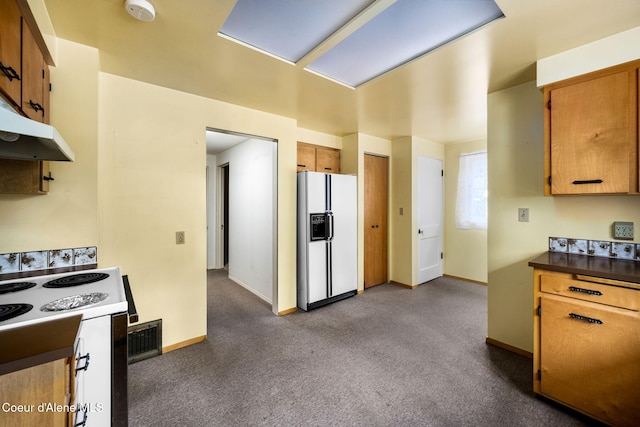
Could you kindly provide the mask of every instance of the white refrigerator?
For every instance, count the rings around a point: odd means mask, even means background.
[[[297,198],[298,202],[297,223],[297,306],[306,311],[353,296],[357,293],[357,188],[356,177],[352,175],[330,174],[319,172],[304,171],[297,174]]]

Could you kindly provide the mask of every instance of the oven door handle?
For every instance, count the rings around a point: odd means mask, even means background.
[[[85,408],[78,412],[76,416],[76,421],[74,425],[74,427],[85,427],[87,422],[88,416],[88,409]],[[83,416],[82,421],[78,421],[78,416],[81,412]]]
[[[76,359],[76,366],[75,373],[77,377],[78,370],[79,371],[84,371],[88,370],[90,363],[90,353],[87,353],[87,354]],[[84,364],[83,366],[79,366],[81,360],[84,360]]]

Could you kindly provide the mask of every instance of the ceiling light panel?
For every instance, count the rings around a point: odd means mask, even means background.
[[[367,7],[374,0],[238,0],[232,11],[219,32],[225,37],[253,47],[293,63],[296,62]]]
[[[399,0],[310,64],[307,69],[349,86],[356,87],[378,76],[467,34],[499,18],[505,16],[493,0]]]

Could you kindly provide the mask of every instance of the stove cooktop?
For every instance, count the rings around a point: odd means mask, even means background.
[[[13,303],[11,304],[0,304],[0,322],[8,320],[14,318],[30,311],[34,307],[30,304],[18,303]]]
[[[15,282],[13,283],[8,283],[0,285],[0,295],[3,294],[29,289],[37,285],[33,282]]]
[[[83,285],[103,280],[109,277],[109,274],[103,273],[90,272],[88,273],[76,273],[57,278],[49,281],[42,286],[48,288],[61,288],[77,286]]]
[[[0,331],[7,329],[46,321],[82,313],[84,319],[127,311],[127,303],[119,267],[74,272],[62,273],[10,280],[0,281],[0,308],[0,326]],[[61,309],[51,310],[52,302],[57,302]],[[100,293],[100,299],[94,296]],[[2,316],[4,310],[7,317]],[[87,295],[93,296],[89,299]]]

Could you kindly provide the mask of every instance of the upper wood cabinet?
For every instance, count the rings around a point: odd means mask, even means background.
[[[50,114],[49,109],[50,77],[49,64],[54,64],[42,36],[38,30],[26,0],[0,0],[0,95],[13,105],[18,112],[36,121],[49,123]],[[0,159],[0,193],[25,194],[46,194],[49,189],[50,174],[48,161],[36,161],[5,159]]]
[[[15,0],[0,0],[0,89],[14,104],[19,105],[21,97],[21,76],[22,72],[21,57],[21,12]]]
[[[0,92],[5,99],[15,106],[17,110],[32,119],[45,123],[49,123],[49,65],[53,63],[51,56],[38,29],[27,3],[23,0],[0,0]]]
[[[544,90],[545,112],[545,195],[596,194],[638,194],[638,100],[637,93],[639,60],[629,63],[570,79],[547,86]]]
[[[22,91],[22,98],[21,107],[23,112],[30,118],[37,121],[48,123],[49,113],[47,108],[44,107],[49,105],[49,73],[48,66],[45,62],[43,54],[37,44],[32,32],[23,19],[22,32],[22,68],[23,72]]]
[[[297,172],[306,170],[329,173],[340,173],[340,150],[338,149],[326,147],[300,142],[298,142],[297,153]]]
[[[0,159],[0,194],[47,194],[49,190],[49,184],[52,179],[48,161],[36,161],[9,159]]]

